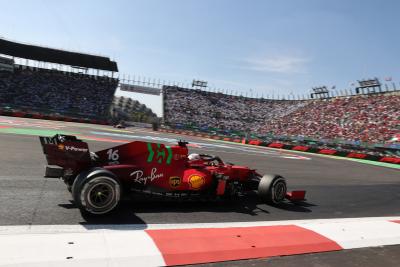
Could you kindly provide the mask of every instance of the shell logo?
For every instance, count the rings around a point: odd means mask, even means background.
[[[63,150],[64,150],[64,145],[63,144],[59,144],[58,147],[58,149]]]
[[[191,188],[195,190],[199,189],[205,184],[205,180],[203,176],[196,174],[194,174],[189,177],[189,183]]]

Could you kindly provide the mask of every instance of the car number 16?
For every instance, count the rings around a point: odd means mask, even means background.
[[[108,159],[111,161],[117,161],[119,158],[118,150],[114,150],[114,151],[111,149],[110,148],[107,152],[108,156]]]

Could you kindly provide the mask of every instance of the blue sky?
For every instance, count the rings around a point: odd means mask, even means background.
[[[209,81],[209,86],[243,92],[253,92],[259,96],[308,93],[312,86],[324,85],[335,86],[339,89],[348,88],[351,82],[362,78],[391,76],[397,83],[400,70],[400,50],[399,19],[400,1],[392,0],[337,0],[333,1],[313,0],[248,1],[244,0],[190,0],[94,1],[58,0],[14,1],[0,0],[1,7],[0,26],[0,36],[21,41],[61,48],[106,55],[117,61],[121,73],[170,81],[190,83],[193,78]],[[160,98],[139,96],[133,95],[160,113]]]

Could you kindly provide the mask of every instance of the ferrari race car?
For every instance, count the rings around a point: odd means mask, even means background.
[[[62,135],[56,135],[52,137],[39,137],[48,165],[46,169],[45,177],[52,178],[62,178],[72,195],[74,202],[82,211],[92,214],[106,214],[116,208],[122,197],[137,193],[185,199],[212,199],[240,197],[251,191],[256,191],[262,201],[275,205],[287,199],[291,201],[304,201],[305,191],[297,191],[287,192],[287,186],[284,178],[279,175],[261,175],[253,169],[224,162],[217,156],[202,154],[188,154],[187,142],[180,141],[174,146],[167,146],[163,144],[135,141],[92,153],[89,149],[88,144],[78,139],[74,136]]]
[[[118,123],[112,126],[115,128],[121,129],[125,129],[126,127],[124,122],[119,122],[121,123]]]

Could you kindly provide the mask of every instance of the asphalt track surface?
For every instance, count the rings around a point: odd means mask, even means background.
[[[230,144],[193,137],[181,136],[156,132],[144,129],[133,128],[120,131],[109,126],[103,126],[0,117],[0,225],[44,225],[75,224],[141,224],[176,223],[230,222],[358,217],[400,216],[400,173],[399,169],[370,165],[352,161],[334,159],[310,154],[302,154],[259,147],[254,147],[237,144]],[[194,144],[189,151],[219,155],[225,161],[256,168],[261,173],[277,173],[286,177],[289,189],[303,189],[307,191],[307,201],[301,205],[285,204],[279,207],[274,207],[259,203],[252,197],[232,202],[187,202],[140,199],[124,202],[112,216],[102,217],[85,217],[73,204],[72,199],[63,182],[57,179],[43,179],[44,167],[46,163],[37,135],[45,133],[49,135],[57,132],[76,133],[91,140],[87,141],[92,152],[117,145],[125,141],[142,140],[172,144],[177,139],[184,139]]]
[[[385,246],[387,247],[369,248],[365,248],[332,252],[299,255],[280,257],[275,257],[267,259],[260,259],[240,261],[229,261],[221,263],[201,264],[195,266],[200,267],[240,267],[244,266],[249,267],[273,267],[277,266],[282,267],[296,267],[300,266],[315,267],[334,267],[338,266],[343,267],[362,267],[399,266],[400,250],[400,246]]]

